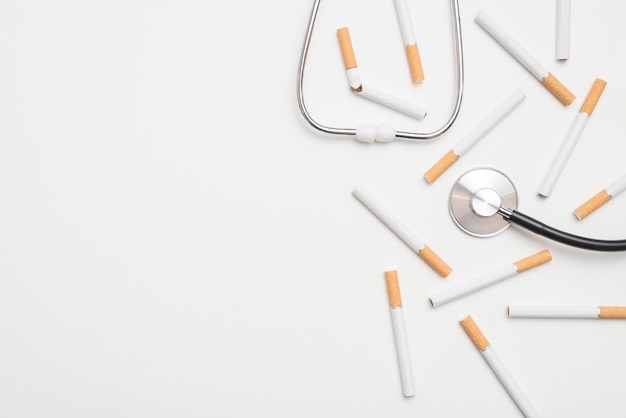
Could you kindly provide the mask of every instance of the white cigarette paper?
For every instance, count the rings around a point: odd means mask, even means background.
[[[460,322],[463,328],[503,386],[522,413],[528,418],[535,418],[539,416],[535,409],[517,383],[502,362],[496,352],[475,323],[470,315]]]
[[[607,83],[601,79],[596,79],[593,84],[580,110],[571,125],[570,128],[562,142],[560,147],[551,164],[538,190],[538,194],[546,198],[550,196],[555,186],[581,135],[599,99],[602,94]]]
[[[551,254],[547,249],[540,252],[510,264],[504,265],[492,271],[443,290],[436,293],[430,297],[430,301],[433,307],[437,307],[502,281],[551,260]]]
[[[485,12],[482,11],[475,17],[475,21],[499,43],[521,64],[538,80],[564,105],[570,105],[575,99],[575,95],[568,90],[559,80],[550,73],[548,69],[533,56],[510,35],[493,19]]]
[[[403,393],[405,397],[410,397],[415,395],[415,388],[412,364],[403,310],[397,270],[385,271],[385,278],[391,313],[392,324],[397,357]]]
[[[352,90],[358,95],[372,101],[409,116],[418,120],[423,120],[427,114],[427,110],[424,106],[410,102],[390,94],[378,88],[368,84],[362,83],[360,90]]]
[[[364,186],[359,185],[354,188],[352,194],[378,218],[393,232],[411,248],[425,262],[436,272],[442,277],[447,277],[453,270],[429,247],[415,234],[410,230],[384,205]]]
[[[556,60],[566,60],[570,58],[570,42],[571,12],[571,0],[557,0],[556,38]]]

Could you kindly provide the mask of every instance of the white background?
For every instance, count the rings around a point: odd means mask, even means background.
[[[466,235],[453,224],[446,206],[452,182],[469,168],[486,165],[504,170],[518,186],[521,211],[572,233],[610,239],[626,238],[626,195],[617,197],[581,223],[571,213],[577,206],[625,173],[626,93],[622,11],[618,3],[573,1],[571,60],[555,61],[555,1],[462,0],[461,9],[466,61],[466,89],[460,116],[446,135],[426,143],[361,144],[350,137],[327,136],[311,128],[297,110],[296,70],[312,1],[274,0],[265,2],[20,0],[3,2],[0,11],[0,416],[10,417],[515,417],[520,413],[457,322],[471,314],[538,411],[545,417],[624,416],[625,321],[507,319],[506,306],[513,303],[626,305],[626,255],[587,252],[562,246],[512,227],[497,237],[481,239]],[[383,121],[405,130],[430,130],[444,123],[452,107],[454,75],[449,1],[410,1],[426,79],[423,84],[411,85],[392,1],[323,0],[304,78],[309,111],[322,123],[341,127]],[[429,107],[428,117],[420,123],[354,96],[348,88],[334,31],[349,26],[363,80]],[[472,20],[484,8],[579,98],[566,108]],[[365,184],[455,270],[443,280],[350,194],[355,184]],[[596,76],[609,83],[550,199],[535,195],[544,174]],[[548,248],[554,261],[436,310],[427,301],[431,293]],[[402,398],[383,274],[389,268],[399,272],[417,389],[415,398]],[[422,174],[518,87],[528,95],[524,102],[431,186]]]

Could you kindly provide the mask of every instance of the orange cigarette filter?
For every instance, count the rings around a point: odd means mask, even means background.
[[[581,107],[580,112],[586,113],[590,117],[601,96],[607,84],[604,80],[597,78],[594,82],[582,106]]]
[[[566,106],[570,104],[575,100],[576,96],[571,92],[555,77],[550,73],[540,82],[560,101],[560,102]]]
[[[490,344],[475,322],[471,316],[467,316],[466,318],[460,321],[460,323],[464,330],[467,334],[478,350],[483,351],[488,348]]]
[[[391,271],[386,271],[385,274],[386,285],[387,289],[390,306],[392,308],[397,308],[402,307],[402,303],[397,272],[395,269]]]
[[[626,306],[599,306],[600,313],[599,314],[599,318],[614,319],[622,319],[626,318]]]
[[[438,178],[451,166],[459,159],[459,155],[452,150],[450,150],[424,174],[424,178],[431,184]]]
[[[418,253],[419,257],[423,260],[435,271],[442,277],[445,278],[452,272],[452,268],[446,263],[429,247],[426,244]]]
[[[424,80],[424,74],[421,60],[418,47],[416,43],[405,46],[405,51],[407,58],[411,75],[412,81],[415,83],[420,82]]]
[[[574,212],[575,216],[580,220],[584,219],[586,217],[593,212],[606,203],[612,198],[610,194],[605,190],[603,190],[577,208]]]
[[[344,27],[337,30],[338,37],[341,51],[344,63],[344,66],[346,70],[357,67],[357,64],[349,31],[348,27]]]
[[[514,263],[518,273],[522,273],[522,272],[552,260],[552,255],[548,249],[542,251],[528,257],[522,259]]]

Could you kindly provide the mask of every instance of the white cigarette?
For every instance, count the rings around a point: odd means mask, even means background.
[[[349,85],[352,91],[358,95],[372,101],[409,116],[418,120],[422,120],[426,116],[427,110],[424,106],[404,100],[371,85],[365,84],[362,82],[355,56],[348,28],[344,27],[337,30],[338,37]]]
[[[396,12],[399,24],[411,75],[412,80],[414,83],[424,81],[424,76],[420,55],[415,37],[415,33],[412,22],[411,14],[407,0],[394,0],[395,4]]]
[[[571,0],[557,0],[556,39],[556,60],[566,60],[570,58],[570,37],[571,15]]]
[[[433,307],[438,307],[444,304],[460,298],[497,283],[551,260],[552,258],[551,254],[547,249],[543,251],[510,264],[505,265],[494,270],[454,286],[448,288],[434,294],[430,297],[430,301]]]
[[[432,183],[463,155],[471,148],[521,103],[526,97],[525,93],[518,89],[504,101],[473,129],[445,155],[424,174],[425,179],[430,183]]]
[[[580,221],[613,198],[626,189],[626,175],[617,180],[581,205],[574,212],[575,215]]]
[[[567,306],[545,305],[510,305],[508,308],[508,316],[512,318],[552,318],[575,319],[626,319],[626,306]]]
[[[569,105],[575,100],[575,96],[561,83],[550,73],[548,69],[533,56],[510,35],[494,20],[485,11],[480,11],[474,20],[482,27],[516,59],[521,64],[538,80],[558,99],[565,105]]]
[[[466,318],[460,321],[461,325],[503,386],[525,417],[530,418],[538,417],[538,414],[517,383],[513,378],[497,355],[495,351],[476,324],[471,316],[467,316]]]
[[[549,197],[555,186],[585,127],[606,85],[606,81],[596,78],[581,108],[570,127],[542,182],[538,191],[538,194],[544,197]]]
[[[352,194],[380,220],[415,252],[434,270],[442,277],[446,277],[451,273],[452,269],[414,233],[388,209],[385,205],[381,203],[377,197],[364,186],[358,185],[353,189]]]
[[[389,301],[398,364],[401,380],[402,389],[404,397],[410,397],[415,395],[415,388],[412,364],[403,310],[401,297],[398,280],[397,271],[385,271],[385,277]]]

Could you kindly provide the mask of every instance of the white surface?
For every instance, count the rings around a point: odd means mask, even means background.
[[[566,248],[511,227],[496,237],[480,239],[462,233],[447,214],[448,193],[456,177],[472,167],[488,165],[502,169],[516,182],[522,211],[558,228],[600,238],[626,238],[625,199],[618,199],[581,223],[570,212],[608,180],[623,175],[626,146],[626,61],[622,53],[624,4],[612,1],[578,2],[572,12],[572,59],[555,65],[555,73],[579,98],[565,108],[472,20],[482,7],[493,12],[547,65],[554,57],[554,8],[541,1],[465,0],[460,4],[466,51],[466,91],[458,120],[446,135],[428,143],[363,144],[349,138],[328,137],[309,128],[298,111],[295,92],[297,63],[312,1],[152,1],[4,0],[0,17],[0,188],[1,192],[0,245],[0,409],[2,417],[238,417],[438,417],[512,417],[521,416],[457,322],[471,312],[513,375],[544,417],[618,417],[626,408],[623,386],[626,340],[623,321],[510,320],[505,316],[508,303],[539,303],[624,305],[626,254],[599,254]],[[323,1],[305,81],[308,107],[321,121],[347,127],[384,120],[399,128],[427,129],[445,122],[452,107],[454,81],[448,1],[410,3],[414,13],[427,17],[416,29],[425,68],[432,69],[423,84],[411,85],[392,2]],[[359,48],[359,64],[367,69],[367,81],[429,105],[429,114],[421,123],[355,97],[347,87],[335,29],[348,25]],[[488,269],[494,260],[506,260],[548,246],[554,260],[527,274],[434,310],[427,295]],[[442,279],[350,195],[354,184],[368,184],[456,270]],[[529,96],[518,110],[431,186],[421,174],[465,134],[494,102],[519,87]],[[609,83],[551,199],[541,200],[534,192],[591,83],[598,76]],[[399,270],[416,379],[416,396],[405,400],[400,389],[383,272],[391,267]]]
[[[547,68],[532,54],[514,37],[503,27],[486,12],[483,10],[476,15],[475,20],[482,27],[499,43],[540,81],[544,79],[548,73]]]
[[[585,112],[579,112],[574,119],[570,127],[562,141],[559,149],[554,156],[552,161],[538,190],[538,194],[546,198],[551,196],[556,184],[566,165],[590,117]]]
[[[415,388],[413,368],[411,357],[411,351],[409,346],[404,313],[402,308],[390,308],[394,335],[394,343],[395,343],[398,366],[402,388],[402,392],[405,397],[410,397],[415,395]]]
[[[500,122],[513,110],[525,100],[526,96],[521,90],[515,90],[506,100],[501,103],[494,109],[458,143],[453,147],[453,151],[459,156],[463,155]]]
[[[570,58],[571,18],[571,0],[557,0],[556,29],[556,60],[566,60]]]
[[[540,416],[517,382],[509,372],[502,362],[492,346],[488,346],[487,348],[481,351],[481,353],[500,382],[509,394],[511,398],[526,418],[537,418]]]
[[[438,307],[442,305],[453,301],[473,293],[511,277],[517,276],[517,270],[515,264],[508,264],[475,277],[463,281],[459,283],[439,291],[430,296],[430,300],[433,307]]]
[[[577,306],[525,305],[510,305],[508,308],[508,315],[512,318],[521,318],[525,317],[534,318],[568,318],[591,319],[598,319],[600,312],[600,308],[597,306]]]

